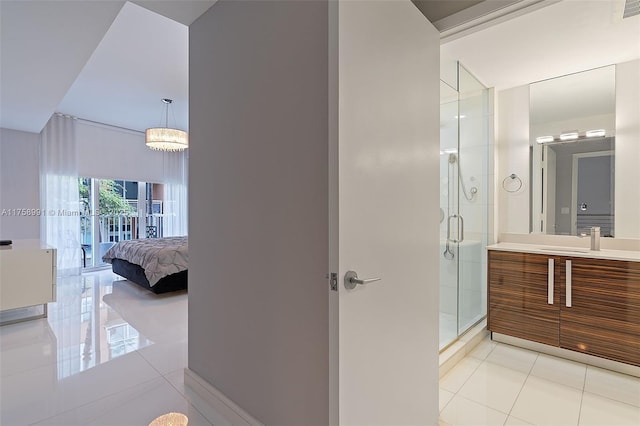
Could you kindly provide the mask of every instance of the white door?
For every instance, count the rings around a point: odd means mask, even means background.
[[[332,200],[337,200],[337,226],[333,225],[332,254],[338,247],[339,294],[331,300],[339,319],[333,332],[338,334],[338,347],[333,346],[338,368],[335,372],[333,413],[341,425],[425,425],[438,423],[438,344],[439,102],[439,33],[410,1],[364,2],[340,1],[339,6],[338,116],[337,153],[338,178]],[[365,279],[379,277],[378,281],[347,290],[342,280],[350,269]]]

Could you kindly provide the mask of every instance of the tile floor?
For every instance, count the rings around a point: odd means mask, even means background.
[[[108,270],[76,277],[58,278],[58,302],[49,304],[49,318],[0,327],[0,425],[5,426],[36,425],[146,425],[159,415],[172,411],[178,411],[189,415],[189,425],[211,425],[185,398],[183,371],[187,362],[187,293],[183,292],[157,296],[121,279]]]
[[[487,337],[469,354],[448,372],[440,381],[440,426],[520,425],[597,426],[640,426],[640,378],[634,377],[491,341]]]
[[[58,282],[58,301],[49,305],[49,318],[0,327],[0,426],[40,425],[147,425],[153,418],[170,411],[178,411],[189,415],[189,426],[211,425],[190,403],[183,384],[183,370],[187,362],[187,296],[185,292],[158,296],[125,281],[108,270],[76,277],[60,278]],[[640,426],[640,379],[485,340],[440,380],[440,416],[442,425],[549,425]]]

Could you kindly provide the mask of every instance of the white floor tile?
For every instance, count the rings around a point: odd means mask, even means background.
[[[534,424],[565,426],[577,425],[580,411],[580,407],[582,395],[582,391],[566,386],[535,377],[530,376],[527,380],[510,414],[515,417]]]
[[[440,381],[440,387],[454,393],[458,391],[471,376],[481,363],[479,360],[472,358],[466,357],[453,367]]]
[[[185,395],[183,372],[187,362],[187,293],[181,292],[157,295],[120,279],[109,270],[58,279],[57,302],[49,304],[49,318],[0,327],[0,424],[9,426],[28,425],[33,423],[76,425],[98,424],[113,425],[143,425],[160,415],[172,410],[189,413],[190,425],[210,425],[189,403]]]
[[[582,390],[584,386],[586,370],[587,365],[544,354],[540,354],[536,360],[530,375]]]
[[[585,392],[583,398],[579,426],[635,426],[640,425],[640,407],[633,406],[596,395]]]
[[[461,396],[505,413],[509,413],[526,379],[527,375],[509,368],[502,367],[485,361],[473,374],[462,387],[458,393]]]
[[[537,357],[538,353],[506,344],[498,343],[487,357],[486,360],[495,364],[505,367],[527,374],[531,371]]]
[[[155,370],[138,354],[134,352],[117,358],[111,361],[66,377],[60,377],[61,364],[43,367],[4,377],[0,385],[1,414],[0,423],[4,425],[29,424],[97,400],[144,382],[160,377],[159,373]]]
[[[444,389],[440,388],[439,391],[439,411],[441,412],[451,400],[454,396],[455,394]]]
[[[505,426],[534,426],[533,424],[517,418],[510,415],[504,425]]]
[[[452,426],[502,426],[507,418],[507,414],[498,411],[456,395],[442,412],[439,419]]]
[[[587,371],[585,385],[585,391],[639,407],[640,407],[640,378],[634,377],[604,369],[588,366]]]
[[[169,373],[164,376],[165,378],[180,394],[185,395],[184,374],[184,369],[180,369]]]
[[[487,337],[480,342],[467,356],[481,360],[485,360],[492,351],[496,346],[496,343],[493,342]]]
[[[57,343],[56,338],[46,319],[40,319],[17,324],[7,325],[0,327],[0,340],[2,344],[0,359],[0,372],[1,376],[18,373],[48,365],[53,365],[57,363]]]
[[[182,342],[158,343],[150,345],[138,350],[138,353],[158,371],[163,375],[173,371],[187,367],[187,356],[188,346],[186,341],[180,341]]]
[[[122,391],[110,396],[47,419],[37,424],[38,426],[70,424],[93,425],[147,425],[158,416],[171,412],[179,412],[188,416],[190,425],[203,425],[210,426],[209,422],[192,406],[163,378],[159,378]]]

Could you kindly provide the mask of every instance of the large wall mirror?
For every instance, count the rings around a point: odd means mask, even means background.
[[[600,68],[530,84],[531,212],[530,220],[531,232],[559,235],[584,235],[593,226],[600,226],[602,236],[615,236],[615,83],[615,65]]]

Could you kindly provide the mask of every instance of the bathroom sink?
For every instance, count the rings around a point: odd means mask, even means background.
[[[589,253],[590,251],[589,249],[567,248],[540,248],[540,250],[547,251],[562,252],[583,253]]]

